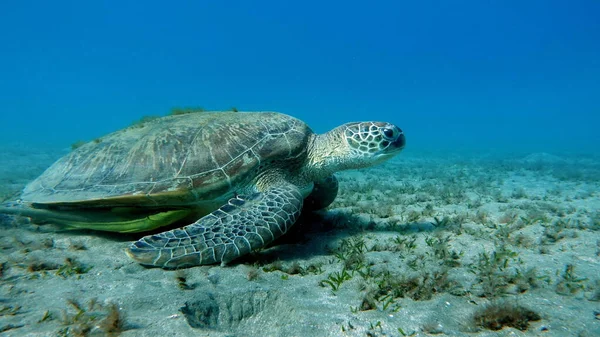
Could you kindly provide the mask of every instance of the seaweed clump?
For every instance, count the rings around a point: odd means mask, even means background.
[[[75,310],[74,314],[63,309],[61,323],[67,327],[58,331],[57,336],[85,336],[97,334],[105,336],[118,336],[122,332],[126,330],[126,326],[125,317],[123,313],[115,303],[109,303],[105,305],[101,304],[95,299],[90,299],[88,303],[84,306],[74,299],[70,299],[66,302]]]
[[[500,330],[505,327],[512,327],[523,331],[528,330],[529,322],[541,320],[541,316],[532,310],[516,305],[504,302],[500,303],[493,303],[484,307],[483,309],[475,313],[473,317],[474,323],[475,325],[486,329],[495,331]]]
[[[87,143],[86,141],[78,140],[71,144],[71,150],[73,150],[77,149],[82,146],[86,144]]]
[[[202,112],[207,111],[202,107],[173,107],[170,114],[173,115],[182,115],[192,113]]]
[[[179,288],[183,290],[193,290],[196,286],[192,284],[189,283],[188,278],[185,272],[178,270],[175,275],[176,280]]]
[[[65,264],[61,265],[56,272],[56,275],[66,278],[76,275],[79,276],[86,273],[93,268],[91,266],[87,266],[83,264],[77,260],[73,258],[65,258]]]
[[[141,128],[145,126],[148,123],[152,121],[160,118],[162,116],[150,115],[147,115],[143,116],[139,119],[131,123],[130,127]]]

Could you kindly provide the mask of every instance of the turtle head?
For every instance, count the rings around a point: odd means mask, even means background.
[[[354,122],[344,124],[326,133],[315,137],[309,152],[309,171],[317,177],[322,174],[326,176],[340,170],[361,168],[374,165],[389,159],[399,153],[405,147],[405,137],[403,131],[395,125],[385,122],[366,121],[368,122]]]
[[[404,148],[406,142],[403,131],[398,127],[392,124],[384,122],[375,122],[369,121],[367,122],[357,122],[344,124],[340,128],[343,133],[343,137],[348,146],[349,156],[360,162],[365,161],[366,167],[388,159],[396,155]]]

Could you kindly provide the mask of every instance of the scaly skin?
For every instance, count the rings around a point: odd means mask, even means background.
[[[128,255],[141,264],[169,268],[176,268],[218,263],[225,264],[252,251],[265,246],[277,238],[286,233],[299,217],[303,202],[302,194],[296,186],[289,184],[283,184],[272,188],[263,193],[257,193],[248,197],[240,196],[231,199],[222,207],[192,224],[182,228],[144,237],[130,246],[127,251]]]

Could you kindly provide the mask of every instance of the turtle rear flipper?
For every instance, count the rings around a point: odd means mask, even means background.
[[[253,194],[247,197],[239,196],[230,199],[226,204],[192,224],[182,228],[144,237],[130,246],[127,250],[128,255],[135,260],[142,264],[167,268],[186,267],[209,264],[220,262],[224,265],[233,260],[252,251],[263,247],[287,232],[290,227],[295,223],[301,212],[303,201],[303,197],[299,189],[294,185],[285,183],[275,186],[263,192]]]
[[[170,210],[151,214],[130,220],[114,221],[72,221],[64,222],[63,225],[68,229],[90,229],[99,231],[103,231],[125,233],[133,233],[149,231],[154,229],[172,224],[190,215],[191,211],[187,209],[183,209],[179,210]]]

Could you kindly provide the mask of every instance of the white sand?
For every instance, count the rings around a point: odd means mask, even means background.
[[[341,194],[326,213],[303,219],[297,230],[279,244],[226,267],[206,266],[177,271],[144,268],[129,260],[123,250],[136,236],[107,235],[102,233],[57,231],[53,226],[30,224],[27,220],[0,215],[0,263],[5,263],[0,282],[0,328],[5,336],[47,336],[106,335],[105,317],[110,303],[116,304],[125,318],[121,336],[388,336],[435,334],[453,336],[600,336],[600,163],[593,158],[577,159],[538,154],[503,160],[477,159],[458,156],[448,159],[403,155],[377,168],[339,174]],[[4,196],[18,190],[62,153],[23,149],[0,153],[4,163],[0,172]],[[472,316],[490,303],[518,304],[536,312],[542,319],[531,323],[525,332],[508,326],[496,332],[475,325]],[[56,274],[67,257],[91,268],[88,272],[65,277]],[[206,314],[199,319],[211,327],[193,328],[181,310],[187,304],[190,311]],[[299,274],[288,269],[295,263],[306,270],[311,265],[321,268]],[[342,274],[346,262],[346,279],[338,286],[333,280]],[[80,314],[68,301],[77,300],[83,309]],[[364,298],[370,298],[373,308],[361,307]],[[188,289],[181,288],[177,277],[184,277]],[[100,303],[88,308],[91,299]],[[442,225],[445,215],[452,220]],[[567,264],[571,273],[564,275]],[[47,311],[50,317],[42,320]]]

